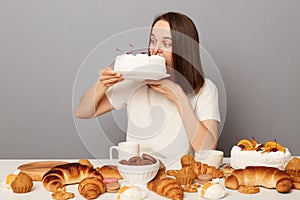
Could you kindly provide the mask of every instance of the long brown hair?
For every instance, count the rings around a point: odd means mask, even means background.
[[[196,26],[190,18],[180,13],[173,12],[169,12],[159,16],[155,18],[152,24],[151,33],[156,21],[163,20],[168,22],[171,30],[172,44],[172,68],[175,72],[175,82],[179,84],[187,94],[193,92],[197,93],[200,89],[204,83],[204,76],[201,63],[200,57],[199,38]]]

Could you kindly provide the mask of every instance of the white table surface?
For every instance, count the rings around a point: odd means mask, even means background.
[[[0,159],[0,200],[42,200],[52,199],[51,192],[44,189],[41,182],[34,182],[34,186],[31,192],[24,194],[16,194],[6,187],[5,186],[5,180],[6,176],[10,173],[14,173],[19,165],[31,162],[40,161],[45,161],[43,160],[20,160]],[[226,189],[227,195],[224,200],[266,200],[268,199],[273,200],[300,200],[300,190],[292,189],[290,193],[284,194],[279,193],[274,189],[267,189],[261,187],[259,193],[255,194],[243,194],[233,190]],[[167,199],[158,195],[153,192],[147,190],[145,186],[141,188],[146,191],[146,200],[167,200]],[[79,185],[70,185],[66,186],[66,190],[75,194],[74,200],[85,199],[78,193],[77,186]],[[198,193],[184,193],[184,200],[201,200],[200,193],[200,188]],[[99,196],[96,200],[117,200],[117,194],[106,193]],[[92,164],[96,167],[101,166],[105,164],[110,164],[109,160],[103,159],[105,160],[90,160]],[[78,162],[78,160],[58,159],[58,160],[70,162]],[[224,162],[228,163],[229,159],[224,157]],[[220,179],[220,183],[224,185],[224,179]],[[122,186],[126,183],[121,182]]]

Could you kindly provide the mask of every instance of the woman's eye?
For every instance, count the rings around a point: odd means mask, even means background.
[[[166,48],[170,48],[172,46],[170,42],[164,42],[164,47]]]

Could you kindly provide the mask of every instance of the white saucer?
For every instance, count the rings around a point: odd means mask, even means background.
[[[158,80],[169,77],[171,75],[169,74],[162,74],[150,72],[136,71],[115,71],[123,75],[125,79],[132,80],[142,81],[145,80]]]

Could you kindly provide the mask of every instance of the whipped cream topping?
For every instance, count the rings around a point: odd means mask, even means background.
[[[140,189],[140,188],[136,186],[132,186],[130,187],[129,187],[123,192],[119,194],[119,198],[117,199],[122,200],[144,200],[145,198],[145,192]]]
[[[147,54],[139,54],[135,55],[129,54],[122,54],[124,55],[117,56],[115,61],[114,70],[117,71],[129,71],[133,70],[144,71],[153,71],[158,73],[165,74],[166,72],[166,62],[165,58],[157,55],[152,55],[148,56]],[[151,65],[153,66],[148,66],[146,65]]]
[[[206,199],[211,199],[213,200],[222,198],[226,196],[226,191],[224,187],[221,184],[212,182],[213,183],[208,183],[208,185],[203,185],[202,187],[201,196]],[[206,187],[208,188],[205,188]]]
[[[262,153],[262,151],[248,150],[244,150],[243,152],[241,148],[237,146],[233,146],[231,150],[231,154],[230,163],[231,167],[235,168],[236,169],[243,169],[248,166],[262,166],[275,167],[281,170],[284,170],[285,166],[291,157],[291,153],[289,152],[288,148],[284,148],[286,149],[285,153],[281,151],[272,152],[268,152]]]

